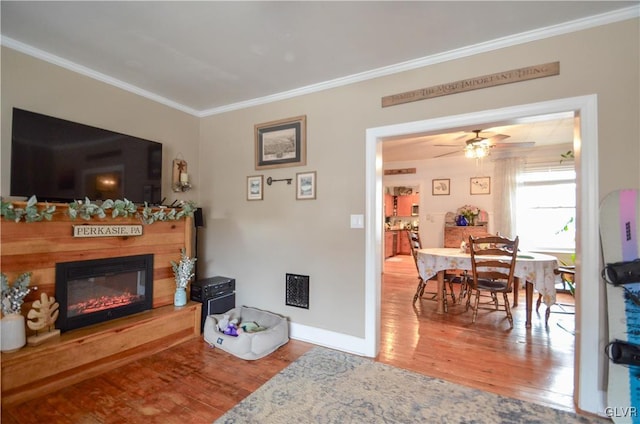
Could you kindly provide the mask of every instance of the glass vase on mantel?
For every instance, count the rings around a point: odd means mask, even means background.
[[[181,248],[181,258],[180,262],[171,261],[172,268],[174,273],[176,285],[176,290],[174,296],[174,306],[185,306],[187,302],[186,288],[189,282],[195,275],[194,270],[194,266],[197,259],[188,257],[184,248]]]
[[[177,287],[174,296],[174,306],[185,306],[187,302],[186,288],[184,287]]]

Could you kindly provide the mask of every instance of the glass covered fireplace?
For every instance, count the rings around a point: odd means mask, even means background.
[[[153,292],[153,255],[142,255],[60,263],[56,264],[56,283],[55,290],[60,312],[56,325],[62,332],[141,312],[152,308]]]

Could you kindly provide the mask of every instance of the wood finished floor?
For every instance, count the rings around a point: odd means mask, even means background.
[[[479,389],[572,411],[574,337],[556,324],[561,321],[573,326],[573,317],[552,314],[549,327],[545,329],[542,306],[540,316],[534,315],[532,329],[524,329],[524,297],[514,312],[515,328],[509,332],[503,312],[481,312],[476,325],[470,325],[470,313],[457,306],[451,306],[447,315],[435,315],[435,303],[425,300],[412,304],[412,299],[417,281],[415,268],[410,256],[400,256],[385,262],[382,295],[381,349],[377,361]],[[56,393],[2,409],[2,422],[6,424],[48,423],[91,424],[118,423],[211,423],[314,345],[294,340],[260,361],[241,361],[219,350],[210,348],[199,338],[63,389]]]

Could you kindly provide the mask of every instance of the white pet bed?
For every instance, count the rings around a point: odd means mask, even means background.
[[[273,352],[278,348],[288,342],[288,323],[286,318],[276,314],[250,307],[243,306],[231,310],[223,314],[210,315],[206,318],[204,326],[204,339],[209,345],[219,348],[240,358],[248,360],[254,360],[259,359]],[[230,320],[237,319],[240,325],[244,322],[254,322],[267,329],[253,333],[243,332],[236,336],[225,335],[217,329],[217,324],[225,315],[229,315]]]

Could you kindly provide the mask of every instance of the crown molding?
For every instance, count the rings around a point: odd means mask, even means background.
[[[615,11],[589,17],[496,39],[437,54],[363,72],[271,95],[204,110],[197,110],[91,69],[5,36],[0,39],[0,44],[20,52],[116,87],[167,106],[201,118],[270,103],[377,78],[466,57],[543,39],[613,23],[640,17],[640,4]]]
[[[194,109],[133,85],[109,76],[84,66],[39,49],[6,36],[2,36],[1,41],[1,45],[44,61],[61,67],[74,72],[105,83],[159,103],[195,116],[199,116],[200,112]]]

